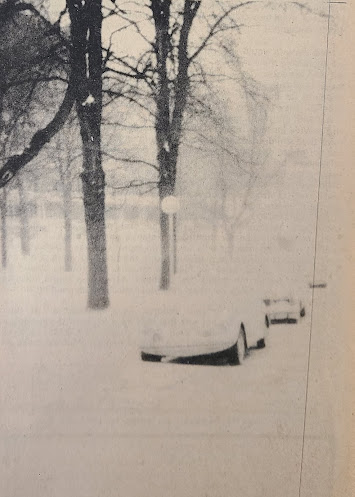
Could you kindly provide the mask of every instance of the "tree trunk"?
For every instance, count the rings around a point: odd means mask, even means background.
[[[175,214],[177,213],[173,214],[173,220],[172,218],[173,224],[173,271],[175,275],[177,272],[177,214]]]
[[[170,283],[170,250],[169,227],[169,216],[161,210],[160,215],[160,220],[161,242],[161,270],[160,285],[160,289],[165,290],[169,289]]]
[[[72,207],[71,190],[71,186],[68,180],[64,178],[63,206],[64,214],[64,233],[65,257],[64,259],[65,271],[68,272],[72,271]]]
[[[169,158],[170,152],[169,142],[170,120],[170,101],[169,80],[167,70],[167,63],[169,51],[169,34],[170,2],[152,2],[151,6],[155,23],[157,47],[157,70],[159,77],[158,90],[156,100],[157,110],[155,128],[156,132],[157,154],[157,159],[159,166],[160,177],[159,182],[159,191],[160,203],[167,196],[173,194],[174,183],[170,168],[170,162]],[[160,289],[167,290],[170,284],[170,254],[169,231],[169,216],[161,210],[160,215],[161,255],[161,264]]]
[[[163,147],[158,155],[158,160],[160,173],[159,190],[160,202],[166,197],[175,194],[178,149],[178,145],[172,152],[167,152]],[[161,270],[160,289],[165,290],[169,288],[170,282],[171,249],[170,236],[169,215],[168,215],[161,211],[160,216],[161,246]],[[173,270],[176,274],[177,262],[177,256],[176,252],[177,240],[177,215],[174,213],[172,222],[173,240],[172,253],[173,261]]]
[[[101,121],[100,115],[93,104],[91,111],[89,108],[83,112],[82,109],[78,110],[83,150],[83,173],[81,174],[83,190],[83,197],[87,238],[88,260],[88,308],[101,309],[109,306],[108,285],[107,254],[106,245],[105,210],[105,176],[102,167],[101,144],[101,135],[100,131]]]
[[[22,180],[20,176],[18,176],[17,181],[18,184],[19,200],[20,228],[21,251],[23,255],[29,255],[30,251],[29,231],[28,212],[27,214],[26,198]]]
[[[101,168],[96,171],[91,172],[87,171],[82,174],[82,179],[87,240],[88,258],[88,307],[97,309],[109,306],[108,285],[107,260],[106,241],[105,216],[104,172]]]
[[[1,195],[0,204],[1,226],[1,253],[2,267],[6,269],[7,263],[7,193],[6,188],[4,188]]]
[[[155,41],[154,45],[157,61],[156,69],[158,77],[158,81],[156,97],[156,121],[155,125],[157,148],[157,156],[160,176],[159,181],[159,194],[161,202],[166,196],[175,194],[176,169],[182,130],[182,123],[187,101],[189,86],[189,78],[188,71],[190,60],[188,54],[188,40],[193,21],[199,8],[201,2],[188,0],[184,0],[182,13],[183,17],[177,49],[177,75],[171,79],[172,74],[169,69],[172,59],[168,57],[173,53],[172,49],[175,45],[171,28],[171,1],[167,0],[151,1],[150,6],[153,16],[155,28]],[[161,271],[160,288],[165,290],[169,288],[170,280],[170,254],[169,231],[169,217],[161,211],[160,216],[161,240]]]
[[[161,290],[168,290],[170,285],[171,275],[170,276],[171,261],[170,230],[169,215],[160,210],[160,223],[161,245],[161,264],[160,287]],[[176,174],[176,167],[171,164],[171,158],[169,152],[168,154],[163,148],[158,156],[158,161],[160,165],[160,172],[161,176],[159,184],[159,191],[160,203],[166,197],[174,194]]]
[[[67,0],[68,9],[71,22],[71,68],[75,85],[75,93],[76,105],[79,122],[83,153],[83,172],[81,176],[82,180],[87,240],[88,260],[88,308],[101,309],[109,306],[106,244],[105,221],[105,178],[102,166],[101,139],[102,104],[102,42],[101,38],[102,24],[101,0],[92,0],[88,2],[81,2],[74,0]]]

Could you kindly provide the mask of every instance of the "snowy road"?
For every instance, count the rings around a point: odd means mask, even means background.
[[[73,497],[145,496],[198,497],[240,496],[255,497],[298,496],[300,476],[309,336],[309,315],[302,324],[272,326],[267,349],[254,351],[241,367],[225,367],[146,363],[140,361],[133,335],[130,343],[121,338],[123,328],[131,326],[132,313],[127,309],[121,317],[121,329],[110,314],[84,314],[73,323],[57,316],[38,316],[38,323],[7,317],[3,323],[0,373],[2,378],[1,405],[1,479],[5,497]],[[327,394],[318,398],[317,424],[307,436],[308,450],[324,451],[321,459],[305,459],[304,475],[311,461],[319,466],[316,481],[305,482],[302,497],[329,495],[333,451],[331,411]]]

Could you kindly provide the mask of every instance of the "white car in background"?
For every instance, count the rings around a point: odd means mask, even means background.
[[[315,289],[322,288],[322,289],[327,287],[327,283],[323,280],[316,280],[309,283],[309,287],[312,289]]]
[[[290,297],[283,297],[285,298],[269,299],[264,299],[265,313],[265,323],[268,328],[270,324],[293,323],[297,323],[299,319],[304,317],[306,312],[304,304],[299,300],[294,299]]]
[[[213,358],[224,358],[230,364],[238,365],[242,363],[250,348],[264,348],[266,343],[267,331],[261,305],[247,297],[246,292],[234,293],[227,291],[219,292],[211,290],[210,292],[190,292],[162,291],[147,297],[142,304],[145,318],[142,324],[142,338],[140,350],[142,360],[161,362],[179,361],[187,363],[207,363]]]

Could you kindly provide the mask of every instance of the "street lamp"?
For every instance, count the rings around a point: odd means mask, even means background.
[[[177,270],[177,219],[176,215],[180,208],[180,202],[179,198],[173,195],[169,195],[164,198],[161,202],[161,209],[164,213],[168,215],[169,233],[170,238],[172,241],[172,243],[168,245],[172,247],[172,257],[169,257],[170,263],[169,272],[175,274],[176,274]]]

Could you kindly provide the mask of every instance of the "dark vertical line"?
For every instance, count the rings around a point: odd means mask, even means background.
[[[5,186],[1,192],[0,205],[1,231],[1,254],[2,268],[5,268],[7,265],[7,190]]]
[[[312,334],[313,318],[314,288],[316,268],[317,246],[319,214],[320,192],[323,154],[324,131],[325,117],[325,108],[327,84],[328,57],[329,47],[330,18],[331,6],[331,2],[328,5],[328,20],[326,42],[326,52],[325,57],[324,78],[323,101],[323,109],[321,129],[320,154],[319,165],[317,201],[315,227],[314,256],[313,271],[312,300],[311,306],[310,329],[308,349],[308,358],[306,382],[303,430],[300,471],[299,486],[299,497],[301,497],[302,488],[303,466],[305,446],[305,435],[307,419],[308,398],[309,388],[309,378],[311,358]]]
[[[176,274],[177,272],[177,214],[173,214],[173,273]]]

